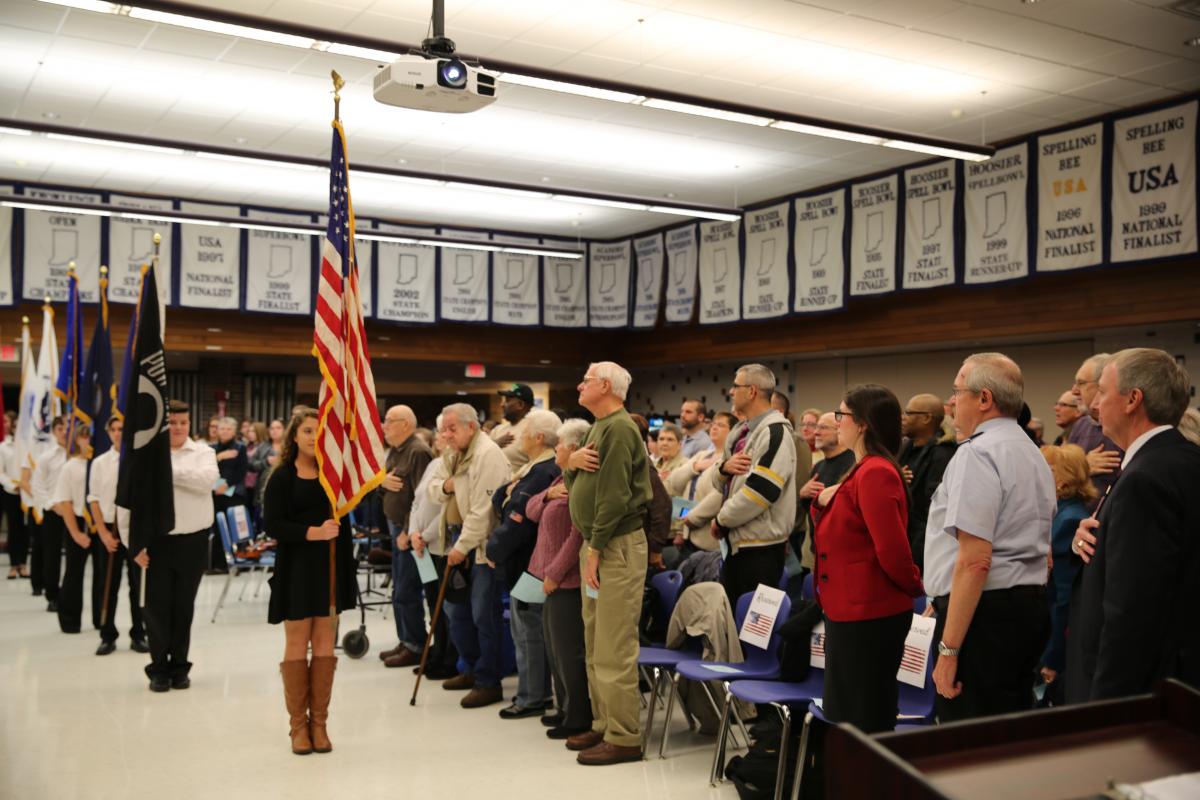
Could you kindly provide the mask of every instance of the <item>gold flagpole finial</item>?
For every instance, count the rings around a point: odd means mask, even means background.
[[[108,272],[108,267],[102,264],[99,268],[99,272],[102,277],[107,276]]]
[[[68,275],[75,273],[76,269],[76,262],[70,261],[68,265]]]
[[[340,90],[345,86],[345,81],[336,70],[331,70],[331,77],[334,89],[334,117],[335,121],[340,121]]]
[[[23,325],[27,325],[31,322],[28,316],[23,316],[22,319],[22,323]]]
[[[161,233],[155,232],[153,239],[153,244],[157,247],[161,245],[162,239]]]
[[[49,307],[52,303],[52,299],[50,295],[46,295],[44,303],[45,306]]]

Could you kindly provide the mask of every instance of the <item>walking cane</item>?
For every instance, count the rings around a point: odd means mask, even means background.
[[[449,574],[452,567],[448,559],[447,563],[439,590],[429,630],[423,650],[414,690],[410,702],[410,706],[415,706],[418,690],[424,673],[431,644],[435,629],[440,616],[449,579]]]

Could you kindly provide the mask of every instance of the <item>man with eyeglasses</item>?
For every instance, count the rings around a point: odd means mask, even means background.
[[[1079,401],[1075,396],[1073,390],[1067,390],[1061,395],[1053,406],[1055,423],[1061,430],[1060,434],[1054,441],[1054,446],[1060,446],[1067,440],[1073,427],[1080,417]]]
[[[1077,370],[1071,392],[1078,402],[1082,414],[1072,427],[1066,441],[1081,447],[1087,455],[1092,483],[1102,497],[1119,476],[1124,452],[1115,442],[1104,434],[1099,421],[1099,410],[1095,403],[1098,392],[1099,380],[1104,368],[1112,356],[1107,353],[1100,353],[1086,359]]]
[[[777,587],[783,572],[787,542],[795,524],[797,497],[795,482],[796,457],[792,426],[780,412],[772,408],[770,399],[777,381],[771,370],[760,364],[748,364],[737,370],[730,394],[734,411],[743,418],[727,437],[721,465],[713,476],[713,485],[725,498],[716,519],[718,538],[724,539],[727,551],[722,578],[732,608],[743,593],[755,591],[759,583]]]
[[[897,458],[910,489],[910,502],[908,513],[907,533],[914,561],[919,569],[923,569],[925,532],[930,504],[934,493],[941,482],[946,467],[955,452],[956,444],[954,436],[942,430],[943,404],[940,398],[932,394],[918,394],[909,400],[902,413],[902,431],[905,438]]]
[[[810,514],[812,503],[826,487],[837,484],[855,464],[854,452],[841,444],[834,412],[818,415],[814,429],[815,455],[819,454],[823,457],[814,463],[805,482],[799,490],[800,504],[799,515],[807,520],[807,531],[814,530]],[[794,551],[800,555],[802,566],[811,570],[815,560],[811,545],[813,540],[810,535],[807,548],[793,538],[792,543]]]
[[[937,690],[935,709],[940,722],[948,722],[1030,709],[1035,671],[1050,630],[1045,594],[1051,526],[1057,503],[1055,482],[1046,460],[1016,420],[1023,408],[1023,377],[1016,363],[1000,353],[982,353],[967,357],[954,380],[955,422],[960,435],[967,437],[959,445],[931,502],[926,530],[923,578],[937,616],[938,659],[932,676]]]

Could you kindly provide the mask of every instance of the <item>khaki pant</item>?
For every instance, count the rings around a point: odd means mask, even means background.
[[[581,585],[587,674],[593,713],[593,730],[603,732],[607,742],[620,746],[640,746],[640,708],[637,665],[639,650],[638,626],[640,621],[648,555],[647,541],[644,531],[640,529],[611,539],[601,552],[598,598],[587,597],[586,582]],[[585,540],[580,556],[581,574],[586,574],[587,544]]]

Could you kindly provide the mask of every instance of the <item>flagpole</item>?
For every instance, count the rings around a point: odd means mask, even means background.
[[[106,547],[106,572],[104,586],[104,592],[102,600],[101,619],[102,626],[107,625],[109,610],[109,594],[111,587],[113,568],[116,552],[109,552]],[[102,264],[99,269],[99,283],[102,315],[106,320],[107,314],[107,306],[106,297],[108,281],[108,268]],[[90,465],[89,467],[88,478],[90,482]],[[97,413],[99,409],[93,409],[93,413]],[[92,347],[96,347],[94,341]],[[97,531],[98,526],[94,526]]]
[[[146,566],[142,568],[142,572],[139,590],[139,607],[145,609],[145,597],[147,588],[149,567],[148,560]],[[156,271],[159,261],[159,256],[162,237],[160,233],[156,232],[153,237],[153,255],[151,265],[151,269]],[[145,276],[143,273],[142,287],[145,288]],[[158,303],[158,297],[154,297],[149,300]],[[160,326],[164,327],[164,321],[160,319]],[[148,553],[148,541],[145,545]],[[137,320],[137,314],[135,314],[133,319]],[[143,303],[146,298],[142,298]],[[130,334],[133,335],[132,329]]]
[[[329,562],[330,566],[329,585],[329,615],[332,635],[336,646],[337,633],[336,580],[336,548],[337,536],[329,541]],[[336,70],[331,70],[331,79],[333,84],[334,116],[335,123],[340,122],[340,90],[345,86],[345,81]],[[336,505],[331,503],[334,520],[338,521]]]

